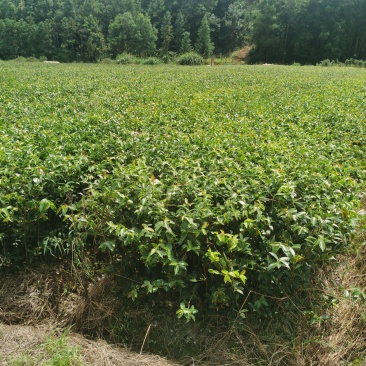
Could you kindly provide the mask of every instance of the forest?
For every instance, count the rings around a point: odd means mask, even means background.
[[[64,62],[97,62],[106,58],[115,58],[118,54],[127,53],[141,57],[158,56],[167,61],[175,56],[193,50],[205,57],[227,55],[244,47],[250,49],[247,59],[248,63],[315,64],[326,59],[344,61],[351,58],[366,59],[366,0],[258,0],[80,0],[0,0],[0,59],[7,60],[19,57],[33,57]]]

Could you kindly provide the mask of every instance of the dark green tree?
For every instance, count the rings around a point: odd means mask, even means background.
[[[256,6],[256,2],[248,1],[236,0],[228,6],[223,25],[224,33],[226,41],[225,43],[228,44],[231,49],[235,49],[240,48],[251,43],[251,39],[253,31],[253,22],[254,20],[253,11],[255,11]]]
[[[125,13],[117,15],[109,27],[109,33],[108,38],[111,51],[113,57],[115,57],[119,54],[124,52],[131,53],[135,53],[136,39],[136,33],[137,29],[136,24],[131,12],[125,12]]]
[[[0,59],[13,59],[20,56],[27,57],[36,55],[37,35],[37,25],[34,23],[32,18],[28,18],[27,21],[21,18],[19,21],[8,19],[0,20]]]
[[[4,60],[15,58],[19,55],[19,50],[17,32],[17,24],[16,20],[7,18],[0,20],[0,59],[6,59]]]
[[[15,20],[17,9],[14,3],[10,0],[2,0],[0,3],[0,19],[11,19]]]
[[[145,2],[145,10],[148,15],[150,18],[153,25],[157,28],[159,28],[159,26],[167,10],[164,0],[148,0],[146,1]]]
[[[165,62],[168,62],[169,58],[170,45],[173,38],[173,28],[171,22],[171,15],[169,11],[168,10],[165,14],[161,24],[160,32],[161,48],[161,52],[163,59],[164,57]]]
[[[99,21],[92,15],[87,16],[84,20],[82,27],[79,31],[80,37],[80,52],[82,61],[95,62],[105,56],[106,46],[104,37],[99,26]]]
[[[252,36],[251,40],[255,47],[251,55],[251,60],[254,62],[285,63],[292,63],[295,61],[299,61],[294,54],[295,42],[299,35],[298,30],[303,8],[307,6],[308,0],[278,0],[274,1],[264,0],[260,0],[255,10],[253,11]]]
[[[204,57],[209,57],[211,56],[213,52],[214,46],[211,40],[211,31],[209,23],[207,14],[206,13],[202,20],[201,25],[198,31],[198,37],[196,45],[196,49],[198,53],[199,53]]]
[[[173,52],[179,52],[182,43],[183,35],[185,31],[185,21],[184,16],[182,12],[179,12],[175,20],[173,28],[173,34],[172,45],[171,47]]]
[[[184,54],[182,53],[187,53],[192,51],[192,49],[190,37],[190,33],[188,32],[184,32],[182,36],[180,50],[179,48],[179,53]]]
[[[154,27],[152,25],[149,17],[140,13],[136,19],[136,45],[135,49],[136,55],[143,57],[149,56],[153,55],[156,49],[157,35],[157,29]]]
[[[59,60],[65,62],[76,61],[80,61],[80,40],[78,31],[80,27],[77,20],[73,18],[69,17],[64,17],[61,22],[61,26],[60,35],[61,45],[58,51],[58,56]]]
[[[45,21],[38,23],[36,39],[37,39],[37,57],[44,56],[49,60],[53,60],[55,58],[56,48],[54,36],[55,36],[54,21],[53,19],[49,20],[45,20]]]

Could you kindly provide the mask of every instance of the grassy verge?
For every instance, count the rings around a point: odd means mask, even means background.
[[[1,346],[0,360],[1,364],[7,364],[13,366],[82,366],[83,364],[81,360],[80,349],[77,345],[71,343],[68,339],[68,334],[67,330],[58,335],[54,331],[44,339],[45,335],[42,331],[36,329],[26,328],[18,328],[13,331],[9,331],[9,327],[0,327],[0,339],[6,344],[6,348]]]

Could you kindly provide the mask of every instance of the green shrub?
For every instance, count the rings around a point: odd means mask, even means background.
[[[154,57],[150,57],[146,59],[144,59],[142,60],[142,64],[147,65],[158,65],[163,63],[163,62],[160,58]]]
[[[364,61],[362,60],[353,60],[352,65],[352,66],[359,67],[363,67],[364,65]]]
[[[327,67],[331,66],[331,61],[328,59],[326,59],[317,64],[318,66]]]
[[[136,63],[136,57],[133,55],[126,53],[122,53],[116,57],[116,63],[119,64],[127,65],[128,64],[132,64]]]
[[[203,65],[205,62],[202,56],[194,52],[191,52],[183,54],[182,55],[178,57],[177,62],[180,65]]]
[[[116,62],[110,58],[104,58],[100,60],[99,63],[104,64],[112,64]]]
[[[334,60],[330,61],[329,59],[324,60],[317,64],[317,66],[336,66],[340,67],[341,66],[356,67],[363,68],[361,67],[366,67],[366,61],[349,58],[351,59],[346,59],[344,63],[343,63],[338,60]]]
[[[20,56],[13,60],[16,62],[40,62],[40,60],[35,57],[31,56],[32,57],[26,57],[28,58],[21,56]]]
[[[39,62],[41,61],[37,58],[33,56],[26,58],[26,61],[29,62]]]
[[[27,58],[23,57],[24,56],[20,56],[18,57],[12,61],[19,62],[27,62]]]
[[[338,60],[332,60],[331,62],[331,66],[337,66],[341,67],[339,66],[343,66],[345,65]]]

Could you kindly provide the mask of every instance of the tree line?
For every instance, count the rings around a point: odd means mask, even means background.
[[[193,50],[208,58],[212,53],[226,55],[245,46],[252,46],[248,58],[250,63],[263,62],[288,64],[295,62],[306,64],[313,64],[325,59],[331,59],[343,61],[349,58],[366,59],[366,0],[261,0],[72,0],[0,0],[0,59],[13,59],[21,56],[54,59],[65,62],[79,61],[86,62],[95,62],[103,58],[113,58],[122,53],[129,53],[141,57],[158,56],[167,60],[174,55],[188,52]]]

